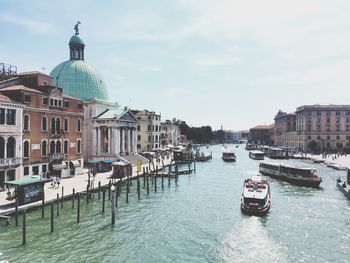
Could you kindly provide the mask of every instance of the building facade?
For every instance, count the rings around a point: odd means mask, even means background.
[[[298,146],[295,142],[294,138],[296,138],[296,114],[294,113],[287,113],[280,110],[276,115],[274,119],[275,121],[275,128],[274,145],[277,146],[282,146],[286,147],[297,148]]]
[[[165,147],[169,145],[176,146],[174,147],[178,146],[180,138],[180,129],[178,123],[171,122],[170,120],[166,120],[165,122],[161,122],[161,146],[164,147]]]
[[[77,174],[82,173],[83,159],[82,155],[83,113],[82,101],[62,94],[62,89],[52,86],[52,77],[48,75],[38,72],[31,72],[27,73],[22,73],[13,78],[0,82],[0,93],[8,97],[13,101],[24,105],[23,111],[22,122],[23,139],[21,144],[23,163],[23,176],[39,175],[46,173],[62,177],[72,176]]]
[[[136,117],[138,121],[137,128],[138,135],[137,138],[137,152],[150,151],[156,151],[160,149],[161,145],[160,140],[161,142],[161,115],[156,113],[152,111],[144,110],[132,110],[132,112]]]
[[[22,104],[12,102],[9,98],[5,96],[0,94],[0,191],[4,189],[4,182],[19,179],[21,178],[22,164],[22,128],[23,106]]]
[[[252,143],[260,145],[274,145],[274,132],[275,128],[273,124],[269,125],[259,125],[249,130],[249,141]]]

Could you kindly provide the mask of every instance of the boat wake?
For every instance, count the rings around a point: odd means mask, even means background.
[[[261,223],[259,218],[254,216],[242,220],[240,224],[236,225],[227,233],[222,236],[221,240],[219,240],[222,246],[220,249],[219,254],[223,262],[241,262],[239,263],[248,262],[276,262],[280,263],[287,262],[287,258],[282,249],[275,241],[270,238],[268,233]]]

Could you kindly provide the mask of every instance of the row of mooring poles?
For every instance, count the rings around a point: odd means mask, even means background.
[[[108,189],[108,198],[111,202],[111,221],[112,225],[115,225],[116,217],[116,208],[118,205],[118,198],[121,192],[122,181],[120,179],[115,186],[109,180]],[[76,194],[74,187],[72,190],[72,209],[76,208],[75,207],[75,199],[77,199],[77,215],[76,222],[80,224],[80,202],[81,194]],[[99,180],[98,189],[98,199],[101,199],[101,190],[102,188],[102,214],[106,213],[105,212],[106,190],[105,187],[101,187],[101,183]],[[25,245],[27,241],[26,228],[27,227],[26,220],[26,212],[24,209],[23,213],[22,234],[22,244]],[[59,207],[63,208],[64,192],[64,188],[62,185],[62,195],[60,199],[59,193],[57,193],[56,202],[56,215],[59,216]],[[50,213],[50,228],[52,234],[55,230],[54,209],[55,202],[51,202],[50,205],[51,210]],[[143,184],[147,186],[147,195],[149,195],[149,167],[143,167]],[[153,169],[152,183],[154,181],[154,189],[157,193],[157,188],[158,166]],[[129,200],[129,196],[131,180],[128,176],[126,187],[126,204]],[[138,199],[141,200],[140,185],[140,180],[138,175],[137,180],[137,189]],[[16,226],[18,226],[18,199],[16,198],[15,208],[16,222]],[[43,191],[42,202],[42,218],[44,218],[45,196]],[[88,184],[86,191],[87,204],[89,203],[90,195],[90,188]],[[168,183],[170,188],[171,168],[171,163],[169,166]],[[178,175],[178,168],[176,164],[175,169],[175,180],[177,183]],[[163,191],[164,189],[164,173],[161,174],[162,186]]]

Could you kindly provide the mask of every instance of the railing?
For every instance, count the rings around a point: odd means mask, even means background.
[[[64,159],[64,153],[52,153],[48,155],[49,159],[49,161],[57,160],[61,160]]]
[[[60,131],[55,131],[57,130],[53,131],[51,129],[51,132],[50,137],[53,138],[57,138],[61,137],[64,133],[64,130],[62,129],[58,130]]]
[[[20,165],[21,163],[22,158],[18,157],[14,157],[12,158],[6,158],[0,159],[0,166],[9,166]]]

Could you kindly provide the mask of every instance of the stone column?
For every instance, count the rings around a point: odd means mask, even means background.
[[[108,149],[107,147],[108,154],[112,154],[112,146],[111,148],[112,142],[112,131],[111,127],[108,127]]]
[[[128,138],[127,143],[127,150],[129,155],[131,152],[131,130],[129,127],[127,134],[128,134],[127,137]]]
[[[117,126],[115,133],[115,140],[116,154],[119,155],[120,155],[120,136],[121,138],[120,134],[120,130]]]
[[[93,155],[97,153],[97,128],[93,128],[92,130],[92,134],[91,141],[92,139],[92,144],[91,148],[88,142],[84,142],[85,146],[86,144],[86,149],[90,149],[88,151],[88,156]],[[89,136],[84,137],[89,139],[90,136]]]
[[[124,128],[121,128],[121,149],[120,151],[124,156],[125,152],[125,132]]]
[[[96,127],[97,131],[97,155],[100,155],[101,153],[101,131],[99,126],[97,129]]]
[[[134,153],[137,153],[137,129],[134,129],[133,132],[133,136],[134,134],[133,139],[133,149]]]

